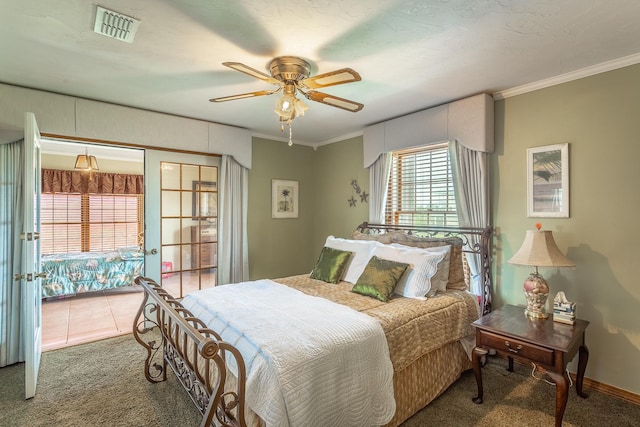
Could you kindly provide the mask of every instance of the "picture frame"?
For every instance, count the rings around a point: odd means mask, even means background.
[[[298,181],[274,179],[272,179],[272,218],[298,218],[299,206],[299,188]]]
[[[546,217],[569,218],[569,143],[527,148],[527,197],[528,217]]]
[[[192,220],[211,220],[218,216],[218,203],[217,182],[205,181],[193,181],[192,186],[193,191],[192,198]]]

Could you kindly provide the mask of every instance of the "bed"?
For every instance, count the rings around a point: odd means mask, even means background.
[[[150,279],[141,277],[135,279],[144,289],[145,295],[134,324],[134,336],[147,351],[144,376],[151,382],[165,381],[168,368],[174,372],[202,414],[202,425],[377,425],[398,426],[438,396],[466,370],[471,368],[470,356],[474,335],[471,325],[490,305],[490,294],[478,297],[466,292],[464,252],[479,257],[485,289],[490,289],[490,228],[481,229],[393,227],[363,223],[348,240],[328,237],[312,273],[267,281],[257,281],[215,288],[210,296],[198,291],[179,302]],[[277,331],[274,341],[284,341],[299,357],[302,353],[294,343],[304,343],[322,333],[318,326],[312,337],[298,338],[297,334],[307,321],[304,311],[314,312],[311,297],[320,303],[317,309],[340,319],[341,308],[370,320],[380,328],[386,345],[368,353],[375,356],[373,363],[356,347],[342,347],[344,343],[318,351],[313,340],[310,359],[299,358],[286,376],[279,371],[274,374],[282,384],[282,392],[257,393],[254,367],[261,356],[280,366],[281,353],[268,353],[276,346],[269,340],[252,353],[247,351],[247,340],[256,332]],[[338,401],[329,401],[320,416],[314,407],[308,422],[291,421],[310,400],[321,406],[327,394],[338,395]],[[345,251],[350,253],[345,269],[337,273],[323,264],[323,255],[342,256]],[[364,387],[371,392],[353,403],[344,404],[354,392],[351,377],[364,378]],[[272,419],[263,409],[277,404],[282,393],[286,420]],[[328,364],[314,365],[314,359],[323,359],[335,351],[346,367]],[[313,384],[289,390],[292,378],[307,376]],[[324,382],[326,370],[346,392],[334,385],[323,391],[318,383]],[[260,292],[273,289],[282,297],[267,298],[266,306],[255,305],[271,294],[249,293],[254,286]],[[361,246],[374,247],[366,259],[362,258]],[[428,270],[429,284],[407,278],[422,278]],[[372,346],[357,337],[353,345]],[[269,397],[266,402],[256,401],[256,394]],[[354,363],[345,360],[352,354],[359,355]],[[385,296],[375,294],[381,289],[392,290]],[[253,317],[259,323],[243,329]],[[396,278],[392,287],[386,280],[394,274]],[[345,369],[353,375],[340,376],[340,369]],[[301,306],[305,308],[301,312],[291,311]],[[259,378],[271,376],[260,371]],[[279,319],[291,328],[277,324]],[[372,386],[373,376],[379,385]]]
[[[96,291],[117,288],[134,285],[134,279],[144,273],[144,255],[137,247],[122,247],[115,251],[93,252],[83,252],[45,255],[41,257],[42,272],[46,272],[46,278],[42,279],[42,298],[49,298],[75,295],[79,293]]]

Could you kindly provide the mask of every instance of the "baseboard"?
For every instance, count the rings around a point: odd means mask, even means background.
[[[583,381],[583,387],[589,389],[590,389],[621,399],[640,406],[640,395],[609,385],[590,379],[585,377]],[[576,377],[576,373],[570,373],[571,378],[575,382]]]
[[[621,399],[640,406],[640,395],[623,389],[596,381],[586,377],[583,380],[583,388],[589,389],[609,395],[613,397]],[[573,372],[568,372],[575,385],[576,378],[576,374]],[[523,363],[518,360],[513,360],[517,363],[523,366],[531,368],[531,365]],[[538,367],[543,372],[544,372],[544,368]]]

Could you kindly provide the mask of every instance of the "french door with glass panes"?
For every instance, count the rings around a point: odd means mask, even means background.
[[[155,173],[158,178],[157,182],[147,177],[146,183],[157,188],[157,193],[147,188],[147,193],[156,193],[160,196],[153,207],[153,200],[145,204],[145,230],[161,230],[158,236],[145,232],[145,247],[148,253],[150,248],[159,248],[159,261],[155,258],[154,268],[147,262],[147,276],[153,278],[174,297],[179,298],[192,291],[216,286],[218,266],[218,178],[220,158],[213,156],[202,156],[177,153],[165,153],[148,150],[145,160],[146,173]]]

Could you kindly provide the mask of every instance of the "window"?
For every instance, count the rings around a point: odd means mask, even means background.
[[[439,144],[421,148],[393,152],[385,212],[385,223],[392,224],[422,226],[458,226],[453,180],[449,155],[448,144]]]
[[[41,196],[41,249],[43,254],[114,250],[120,247],[138,245],[138,235],[143,231],[143,196],[139,194],[118,194],[44,193]]]
[[[138,242],[138,236],[142,231],[142,195],[130,195],[88,194],[89,222],[89,240],[87,246],[89,251],[102,251],[111,250],[126,246],[136,246]]]
[[[41,196],[41,253],[46,254],[74,252],[82,252],[82,196],[78,193],[43,193]]]

